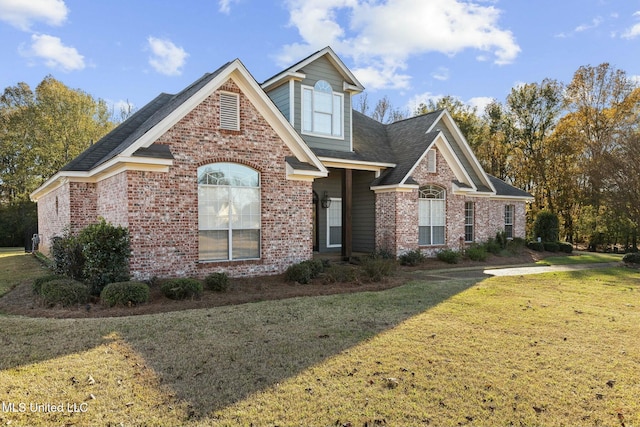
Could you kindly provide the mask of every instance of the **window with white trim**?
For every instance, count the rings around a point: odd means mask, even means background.
[[[344,120],[343,114],[344,98],[343,94],[333,92],[331,85],[327,82],[323,80],[319,80],[313,87],[307,86],[302,86],[302,131],[303,133],[334,137],[338,138],[343,136]]]
[[[260,183],[260,174],[250,167],[234,163],[214,163],[198,167],[198,209],[199,231],[199,260],[204,261],[219,261],[245,259],[256,259],[260,257],[261,224]]]
[[[342,199],[338,198],[331,198],[331,203],[327,210],[327,247],[342,247]]]
[[[474,242],[474,232],[475,210],[475,206],[474,202],[465,202],[465,232],[464,236],[465,242]]]
[[[236,131],[240,130],[239,115],[239,94],[236,93],[220,92],[220,128],[223,129]]]
[[[446,209],[446,193],[445,189],[434,185],[428,185],[420,189],[418,205],[419,225],[419,245],[427,246],[430,245],[443,245],[445,241]]]
[[[514,237],[513,234],[514,219],[515,211],[515,205],[505,205],[504,216],[504,222],[505,234],[508,239],[512,239]]]

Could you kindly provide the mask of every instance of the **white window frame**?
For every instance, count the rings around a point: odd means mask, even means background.
[[[441,246],[446,244],[446,190],[440,186],[434,185],[428,185],[423,187],[419,190],[418,213],[419,228],[418,232],[420,236],[420,228],[429,227],[429,243],[421,242],[418,236],[419,246]],[[434,231],[435,227],[443,227],[442,240],[434,243]],[[436,192],[442,195],[442,197],[429,197],[436,194]]]
[[[331,227],[342,227],[342,198],[330,198],[331,204],[326,210],[327,214],[326,219],[326,248],[338,248],[342,247],[342,241],[338,244],[331,244]]]
[[[316,92],[315,86],[301,85],[301,130],[302,134],[335,139],[344,139],[344,125],[345,121],[344,112],[344,94],[331,90],[331,113],[319,111],[316,102]],[[320,115],[325,115],[330,116],[331,128],[331,132],[322,132],[318,130],[317,119]],[[327,83],[323,80],[319,80],[316,84],[322,82]],[[339,105],[335,105],[337,100]]]
[[[262,235],[261,186],[261,176],[258,171],[248,166],[239,163],[227,162],[219,162],[201,166],[201,168],[205,168],[209,166],[222,165],[227,164],[240,166],[257,174],[257,186],[232,184],[204,184],[198,183],[198,232],[215,231],[221,232],[227,231],[227,258],[203,258],[202,251],[199,240],[198,247],[198,258],[200,262],[224,262],[242,260],[256,260],[261,258]],[[230,207],[234,204],[230,203],[244,190],[252,190],[257,191],[257,204],[256,209],[258,213],[258,218],[257,225],[241,227],[234,227],[233,223],[238,221],[242,222],[244,220],[237,218],[243,214],[234,214]],[[258,237],[258,252],[256,257],[234,257],[234,231],[245,231],[252,230],[257,231]],[[226,190],[227,196],[227,216],[206,214],[211,205],[206,203],[201,197],[201,191],[208,187],[219,189],[221,194]],[[197,177],[200,179],[200,169]],[[211,222],[219,224],[213,226]]]
[[[466,201],[464,208],[465,219],[464,238],[466,243],[469,243],[475,241],[475,203],[470,201]],[[468,239],[468,235],[470,235],[472,239]],[[467,232],[468,228],[470,229],[470,232]],[[470,205],[470,209],[468,208]]]
[[[515,205],[509,204],[504,206],[504,226],[505,234],[507,239],[514,239],[514,233],[515,211]]]

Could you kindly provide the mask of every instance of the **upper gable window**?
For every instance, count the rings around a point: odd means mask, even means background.
[[[343,136],[343,130],[344,124],[343,111],[344,99],[343,94],[333,92],[331,85],[327,82],[323,80],[319,80],[313,87],[305,86],[302,87],[302,133],[315,134],[338,138]]]
[[[235,93],[222,92],[220,95],[220,129],[239,131],[240,130],[239,113],[239,95]]]

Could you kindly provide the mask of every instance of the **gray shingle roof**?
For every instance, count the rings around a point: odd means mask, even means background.
[[[519,197],[525,197],[532,198],[533,196],[529,193],[523,190],[513,186],[500,179],[489,174],[487,174],[491,182],[496,190],[496,195],[500,196]]]
[[[62,168],[61,171],[89,171],[120,154],[129,147],[144,134],[160,122],[208,83],[228,66],[230,62],[211,73],[207,73],[179,93],[174,95],[163,93],[136,112],[130,117]],[[153,149],[149,148],[145,151],[138,150],[137,155],[148,157],[156,153],[160,158],[168,158],[167,149],[157,148]]]

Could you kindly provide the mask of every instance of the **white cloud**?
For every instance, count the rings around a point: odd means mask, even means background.
[[[493,6],[460,0],[438,1],[410,0],[384,0],[380,1],[362,0],[286,0],[290,13],[290,25],[296,28],[304,42],[285,46],[279,58],[280,65],[289,65],[294,60],[329,45],[341,55],[352,57],[358,68],[372,73],[373,69],[380,70],[375,77],[387,79],[381,87],[397,87],[396,78],[403,77],[401,73],[411,57],[431,52],[437,52],[451,56],[468,49],[479,50],[485,57],[489,56],[497,64],[507,64],[514,61],[520,50],[512,33],[499,27],[498,22],[500,11]]]
[[[474,97],[465,102],[469,105],[473,107],[476,107],[476,112],[478,116],[481,116],[484,112],[486,106],[493,102],[496,98],[486,97]]]
[[[625,38],[631,39],[640,36],[640,23],[637,23],[623,32],[622,37]],[[633,16],[640,17],[640,11],[638,11],[633,14]]]
[[[149,59],[149,64],[159,73],[167,75],[180,75],[186,59],[189,55],[182,47],[179,47],[169,40],[160,39],[150,36],[148,39],[149,48],[151,49],[152,55]]]
[[[449,75],[449,69],[445,67],[438,67],[438,69],[432,72],[431,75],[434,79],[444,81],[448,80],[450,76]]]
[[[575,28],[573,32],[582,32],[598,27],[602,22],[602,18],[600,17],[596,17],[588,24],[582,24]]]
[[[219,10],[220,12],[228,15],[231,11],[231,4],[234,3],[238,3],[239,0],[220,0],[218,1],[219,5]]]
[[[62,24],[66,19],[68,10],[63,0],[0,0],[0,20],[4,21],[15,27],[28,32],[34,22],[43,22],[47,24],[57,26]]]
[[[29,49],[25,50],[21,50],[21,54],[26,57],[42,59],[47,67],[61,70],[67,72],[85,69],[85,63],[84,58],[74,47],[66,46],[62,43],[60,38],[48,35],[44,35],[33,34],[31,37],[32,43]]]

